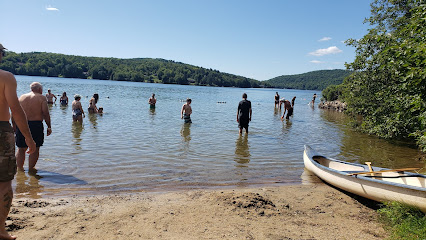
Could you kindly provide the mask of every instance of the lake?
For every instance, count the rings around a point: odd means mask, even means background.
[[[172,85],[144,83],[20,76],[16,76],[18,83],[18,95],[28,92],[30,83],[36,80],[44,85],[44,95],[49,87],[58,98],[57,104],[49,107],[52,121],[52,134],[46,138],[36,167],[39,171],[35,174],[19,172],[12,183],[17,197],[39,198],[45,196],[89,195],[122,192],[143,191],[158,191],[226,187],[240,187],[283,184],[310,184],[318,180],[304,173],[303,147],[306,143],[327,156],[353,162],[371,161],[376,166],[393,168],[406,167],[424,167],[424,162],[418,161],[420,153],[417,149],[405,144],[393,144],[375,137],[353,131],[347,124],[348,118],[343,114],[308,106],[313,94],[317,92],[316,106],[321,98],[320,92],[312,91],[280,89],[249,89]],[[244,91],[252,103],[253,115],[248,134],[239,135],[236,119],[237,106]],[[296,96],[294,115],[289,121],[281,121],[282,111],[274,109],[274,96],[276,91],[288,100]],[[86,114],[82,125],[72,122],[71,105],[75,93],[83,96],[81,101]],[[104,107],[104,115],[87,115],[88,101],[95,92],[101,96],[97,105]],[[179,112],[187,97],[192,99],[192,124],[184,124]],[[71,103],[65,107],[59,105],[60,95],[65,91]],[[157,102],[155,111],[149,108],[148,99],[152,93],[156,94]],[[25,169],[29,165],[26,159]]]

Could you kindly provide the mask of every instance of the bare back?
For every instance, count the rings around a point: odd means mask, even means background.
[[[47,101],[46,97],[41,94],[32,92],[25,94],[23,94],[19,99],[19,101],[21,105],[27,116],[28,121],[44,121],[42,120],[46,117],[43,117],[49,114],[48,111]]]
[[[1,70],[0,71],[0,121],[9,121],[10,119],[10,115],[9,108],[10,104],[7,99],[13,99],[14,96],[16,100],[17,99],[16,90],[17,85],[14,77],[11,73]]]

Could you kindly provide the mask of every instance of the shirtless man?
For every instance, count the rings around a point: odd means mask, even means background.
[[[181,118],[183,118],[185,123],[192,123],[190,116],[192,113],[192,109],[190,105],[192,101],[192,100],[188,98],[186,102],[182,107],[181,112]]]
[[[293,112],[293,108],[291,104],[288,100],[284,100],[284,112],[281,118],[282,119],[284,119],[284,117],[287,110],[287,114],[286,119],[288,120],[291,115],[292,117]]]
[[[149,98],[148,102],[150,106],[151,109],[155,108],[156,101],[155,96],[155,94],[153,93],[151,98]]]
[[[43,119],[47,126],[47,137],[52,133],[50,115],[48,110],[47,99],[42,93],[43,89],[41,84],[37,82],[33,82],[30,86],[31,88],[31,92],[22,95],[19,99],[19,101],[23,109],[27,116],[28,121],[28,125],[31,131],[32,138],[36,143],[36,148],[35,152],[29,155],[29,171],[33,171],[39,157],[39,150],[41,145],[42,147],[44,140],[44,132]],[[18,124],[18,128],[16,128],[16,143],[18,150],[16,154],[16,158],[18,169],[23,171],[24,170],[23,166],[25,161],[25,152],[27,148],[26,139],[28,139],[22,135]]]
[[[54,94],[52,94],[50,89],[48,89],[48,93],[46,95],[48,105],[49,104],[54,104],[56,102],[57,98]],[[53,101],[53,98],[55,98],[55,101]]]
[[[13,192],[11,183],[16,173],[16,167],[14,135],[13,129],[9,123],[10,117],[9,108],[12,113],[16,123],[22,131],[23,135],[29,139],[26,142],[29,147],[28,153],[33,153],[36,147],[35,142],[31,139],[31,135],[27,123],[27,119],[25,113],[21,107],[18,100],[16,91],[17,87],[17,83],[15,77],[9,72],[0,70],[0,239],[16,239],[16,237],[8,234],[5,228],[5,224],[11,205],[13,197]],[[5,49],[1,43],[0,46],[0,62],[5,53]]]

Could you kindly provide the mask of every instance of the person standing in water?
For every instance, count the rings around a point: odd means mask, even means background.
[[[181,119],[184,119],[184,122],[187,123],[192,123],[190,115],[192,114],[192,109],[190,105],[192,101],[189,97],[186,101],[186,103],[182,106],[181,113]]]
[[[248,133],[248,127],[252,117],[252,113],[251,102],[247,100],[247,94],[245,93],[244,92],[242,96],[243,100],[241,101],[240,101],[238,106],[237,113],[237,121],[239,124],[239,133],[242,134],[242,131],[244,127],[246,129],[246,133]]]
[[[150,98],[149,98],[148,102],[150,106],[151,109],[154,109],[155,108],[156,100],[154,92]]]
[[[292,117],[293,112],[293,108],[291,104],[288,100],[284,100],[284,112],[281,118],[282,119],[284,119],[284,117],[287,110],[287,114],[286,119],[288,120],[291,115]]]
[[[64,106],[68,105],[68,98],[65,91],[64,93],[63,91],[63,93],[60,99],[60,103],[63,107]]]
[[[23,109],[27,116],[28,122],[29,127],[31,132],[32,138],[36,143],[36,149],[34,153],[29,155],[29,171],[33,171],[39,157],[39,148],[43,145],[44,141],[44,130],[43,119],[47,126],[47,137],[52,133],[51,125],[51,121],[46,97],[42,95],[43,90],[42,85],[38,82],[33,82],[30,86],[31,92],[22,95],[19,99],[19,101]],[[16,128],[16,145],[18,148],[16,155],[17,166],[19,170],[24,170],[23,166],[25,161],[25,153],[28,147],[26,143],[27,141],[25,136],[20,130],[18,125]],[[14,119],[13,115],[11,119]]]
[[[311,102],[312,106],[314,106],[315,100],[317,96],[316,93],[313,95],[312,101]]]
[[[48,89],[48,93],[46,95],[48,105],[49,104],[54,104],[56,102],[57,98],[54,94],[51,93],[51,89]],[[55,98],[55,101],[53,101],[53,98]]]
[[[279,105],[280,96],[277,91],[276,94],[274,98],[275,102],[274,107],[278,107]]]
[[[99,97],[99,96],[96,92],[90,100],[89,99],[89,103],[88,112],[91,113],[97,113],[98,111],[98,109],[96,105],[98,101]]]
[[[83,121],[83,117],[85,117],[85,114],[82,107],[80,100],[81,100],[81,96],[77,94],[74,97],[75,100],[72,102],[72,106],[73,122],[77,122],[77,121],[82,123]]]
[[[0,70],[0,239],[16,239],[16,236],[11,235],[6,231],[5,224],[7,218],[12,204],[13,195],[12,182],[15,176],[17,169],[15,153],[15,140],[13,128],[10,124],[10,112],[12,113],[15,124],[20,128],[22,133],[25,137],[26,144],[28,145],[29,149],[27,153],[32,154],[36,148],[36,144],[32,138],[28,125],[26,115],[19,102],[16,91],[17,87],[17,83],[13,74],[6,71]],[[0,62],[5,54],[5,49],[1,43],[0,45]]]

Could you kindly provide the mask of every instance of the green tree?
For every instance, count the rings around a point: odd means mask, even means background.
[[[426,151],[426,107],[425,102],[426,90],[426,36],[426,7],[423,0],[375,0],[371,5],[372,16],[365,20],[373,27],[361,40],[349,39],[347,44],[356,48],[356,57],[354,61],[346,66],[355,72],[345,80],[345,86],[344,97],[350,113],[363,116],[360,128],[370,133],[386,138],[399,138],[404,139],[414,136],[422,148]]]

